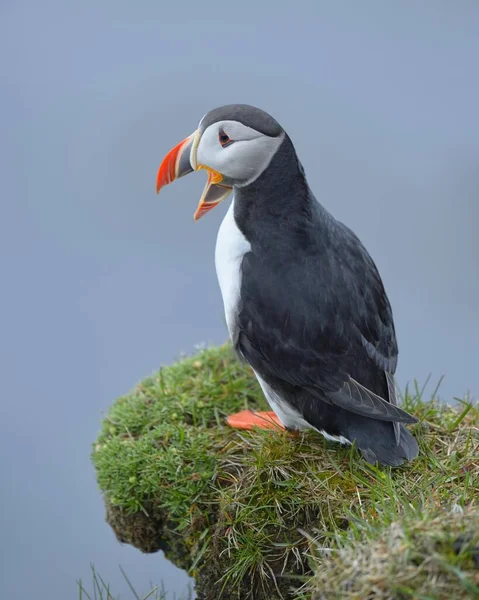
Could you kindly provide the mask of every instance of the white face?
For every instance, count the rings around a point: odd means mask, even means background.
[[[284,132],[276,137],[271,137],[233,120],[224,120],[212,124],[202,133],[196,153],[197,164],[211,168],[230,180],[239,187],[250,184],[267,168],[284,138]],[[224,140],[229,138],[229,141],[222,145],[220,138]]]

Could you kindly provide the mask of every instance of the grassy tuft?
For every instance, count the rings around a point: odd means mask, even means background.
[[[92,578],[91,587],[86,588],[81,580],[77,581],[79,596],[79,600],[120,600],[120,596],[114,596],[108,583],[107,584],[92,564],[91,566]],[[130,597],[134,600],[191,600],[192,596],[191,588],[188,592],[187,595],[177,599],[176,595],[168,595],[163,584],[160,586],[157,585],[151,586],[148,592],[143,594],[137,591],[124,570],[120,565],[120,570],[125,581],[131,593]]]
[[[479,598],[479,511],[472,508],[462,510],[457,508],[447,512],[429,511],[408,516],[385,527],[366,522],[345,539],[337,539],[333,550],[324,557],[317,559],[317,574],[311,587],[315,591],[313,600],[372,598],[376,600],[390,600],[398,598],[450,598],[455,600]],[[321,555],[321,544],[317,548]]]
[[[436,565],[443,560],[449,579],[436,569],[423,567],[416,583],[408,567],[422,563],[429,541],[415,533],[444,521],[444,535],[453,540],[456,523],[450,516],[451,506],[464,511],[463,519],[478,519],[473,507],[479,496],[479,410],[466,402],[456,409],[425,398],[420,389],[404,394],[404,407],[420,419],[412,430],[420,445],[420,458],[399,469],[373,467],[362,460],[354,449],[326,442],[318,433],[306,432],[295,438],[279,431],[237,432],[225,426],[225,415],[246,408],[265,408],[264,398],[249,368],[236,361],[229,346],[209,349],[166,368],[140,383],[130,394],[119,399],[106,416],[92,455],[107,508],[107,519],[119,539],[149,553],[163,548],[169,558],[196,577],[198,598],[207,600],[223,598],[240,599],[321,598],[434,598],[434,582],[440,578],[451,597],[463,598],[464,580],[474,586],[474,560],[461,561],[447,550],[438,551]],[[406,578],[402,589],[388,588],[381,597],[370,585],[366,563],[379,564],[378,554],[367,555],[367,548],[377,547],[379,552],[396,531],[402,531],[406,554],[405,562],[392,561]],[[322,574],[329,573],[336,590],[344,582],[343,596],[334,596]],[[356,552],[361,558],[361,576],[352,581]],[[388,564],[390,580],[404,581]],[[371,581],[377,581],[377,573],[371,572]]]

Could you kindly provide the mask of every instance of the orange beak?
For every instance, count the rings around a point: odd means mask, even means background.
[[[158,194],[160,189],[171,183],[177,179],[185,175],[194,171],[194,167],[191,163],[191,156],[197,132],[195,132],[179,143],[166,155],[161,164],[158,171],[156,183],[156,190]]]
[[[232,187],[223,182],[224,178],[222,174],[204,165],[197,165],[196,154],[200,139],[200,132],[197,130],[177,145],[166,155],[161,164],[158,171],[156,185],[157,194],[165,186],[195,170],[205,169],[208,173],[208,180],[194,215],[194,220],[196,221],[226,198],[232,192]]]

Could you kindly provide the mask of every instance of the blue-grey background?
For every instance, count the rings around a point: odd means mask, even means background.
[[[195,225],[192,216],[206,177],[197,173],[166,189],[158,199],[154,192],[156,172],[164,153],[193,130],[204,113],[221,103],[248,102],[270,111],[291,134],[318,199],[359,234],[378,264],[393,305],[400,346],[399,382],[446,374],[442,397],[479,393],[478,345],[479,101],[479,4],[474,0],[307,2],[126,1],[0,0],[0,145],[1,201],[0,234],[1,505],[0,596],[12,600],[30,597],[54,600],[77,597],[76,578],[88,579],[90,560],[123,598],[127,596],[117,565],[121,563],[139,589],[164,579],[167,589],[180,593],[188,579],[159,555],[146,556],[117,542],[105,522],[89,456],[103,410],[138,380],[200,342],[222,342],[226,335],[213,258],[216,232],[227,206],[219,207]]]

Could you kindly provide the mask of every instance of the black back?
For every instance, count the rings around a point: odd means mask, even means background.
[[[391,382],[396,368],[398,351],[391,308],[376,266],[362,244],[352,231],[332,217],[312,194],[290,139],[286,136],[269,166],[257,180],[248,186],[235,190],[235,221],[251,245],[251,251],[245,255],[242,264],[241,299],[237,323],[236,348],[258,373],[312,425],[331,434],[353,437],[366,453],[371,444],[368,440],[372,435],[386,440],[387,450],[373,449],[371,456],[393,464],[397,457],[392,455],[412,454],[402,446],[415,442],[407,431],[399,428],[399,423],[416,420],[397,408]]]

